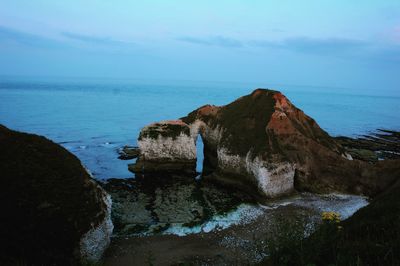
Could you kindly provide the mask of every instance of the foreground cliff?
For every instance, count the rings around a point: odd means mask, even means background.
[[[174,171],[179,170],[194,173],[196,161],[196,139],[200,135],[204,144],[204,155],[203,176],[207,179],[245,190],[262,197],[275,197],[290,193],[295,189],[306,191],[321,192],[337,191],[373,195],[389,185],[394,180],[390,173],[395,166],[381,162],[373,166],[354,159],[311,118],[295,106],[283,95],[278,91],[258,89],[249,94],[225,106],[216,106],[206,105],[192,112],[187,116],[180,119],[152,124],[142,129],[138,142],[140,154],[136,164],[129,167],[134,172]]]
[[[2,217],[0,221],[0,264],[43,265],[69,265],[78,264],[82,261],[94,261],[98,260],[109,243],[113,227],[110,216],[111,208],[111,199],[91,178],[76,157],[60,146],[40,136],[16,132],[0,125],[0,201],[2,205]]]

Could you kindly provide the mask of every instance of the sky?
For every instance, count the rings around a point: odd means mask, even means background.
[[[400,90],[400,0],[333,1],[323,0],[279,1],[257,0],[207,0],[197,1],[171,0],[165,1],[107,0],[71,0],[65,1],[43,0],[0,0],[0,76],[57,77],[85,77],[214,81],[243,82],[266,82],[272,84],[291,84],[300,85]]]

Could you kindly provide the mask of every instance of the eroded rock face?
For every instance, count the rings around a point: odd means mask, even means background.
[[[83,261],[95,262],[101,259],[103,253],[110,244],[112,234],[114,226],[111,219],[111,211],[112,203],[111,196],[104,191],[102,191],[102,200],[105,204],[105,216],[100,223],[96,225],[91,227],[80,239],[79,245],[80,247],[80,256]]]
[[[186,135],[187,143],[172,137],[164,138],[158,135],[156,139],[157,145],[141,145],[146,147],[141,153],[145,155],[151,154],[151,162],[163,161],[166,154],[170,154],[170,147],[175,146],[183,154],[193,151],[191,159],[195,160],[195,141],[199,133],[202,137],[204,145],[204,160],[203,173],[208,179],[234,186],[265,197],[277,197],[291,192],[296,188],[309,191],[322,192],[338,191],[371,194],[379,186],[384,186],[386,181],[382,184],[374,183],[364,183],[361,178],[366,169],[372,168],[367,164],[353,160],[338,143],[319,127],[315,121],[293,105],[284,95],[277,91],[262,89],[257,89],[249,95],[244,96],[229,104],[221,107],[209,105],[203,106],[177,121],[172,123],[181,125],[182,132],[174,132],[175,136]],[[142,130],[141,136],[147,134],[148,126]],[[168,158],[176,158],[178,163],[182,155]],[[141,157],[142,162],[148,160]]]
[[[109,243],[113,227],[110,216],[111,208],[111,198],[90,176],[76,157],[60,146],[40,136],[12,131],[0,125],[0,199],[2,203],[3,215],[0,221],[0,262],[7,264],[48,265],[71,265],[78,264],[82,261],[94,261],[98,260]]]

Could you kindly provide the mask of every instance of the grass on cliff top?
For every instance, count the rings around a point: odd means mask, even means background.
[[[274,111],[275,101],[273,97],[276,91],[264,89],[257,89],[252,94],[244,96],[222,107],[218,112],[216,116],[205,116],[200,118],[208,123],[213,128],[219,126],[224,129],[222,133],[221,144],[234,153],[242,155],[246,155],[250,148],[253,150],[253,155],[255,155],[260,151],[270,151],[271,148],[268,142],[268,136],[265,130],[266,125],[268,124]],[[191,123],[199,117],[196,109],[186,117],[182,118],[185,123]],[[276,141],[271,140],[274,145],[278,145]]]
[[[259,90],[263,93],[257,93],[258,90],[227,105],[221,110],[218,121],[225,130],[223,134],[222,141],[222,145],[227,146],[229,150],[237,154],[246,155],[250,148],[254,149],[252,154],[256,154],[260,151],[264,150],[269,151],[268,136],[265,128],[268,123],[269,122],[274,111],[275,101],[273,96],[277,91],[265,90]]]
[[[169,137],[175,140],[178,136],[182,134],[182,133],[188,136],[190,136],[190,131],[189,127],[180,125],[170,124],[163,124],[157,123],[154,125],[148,126],[143,130],[141,131],[139,136],[139,140],[143,140],[141,139],[146,138],[157,139],[160,135],[163,137]]]
[[[205,107],[204,106],[190,113],[185,117],[180,119],[189,124],[199,118],[213,128],[219,127],[223,129],[220,145],[227,148],[230,152],[244,156],[251,150],[253,158],[261,153],[267,158],[273,154],[279,154],[286,158],[286,151],[287,149],[277,135],[272,132],[267,132],[266,127],[270,121],[275,109],[276,100],[274,98],[278,91],[266,89],[256,89],[251,94],[241,97],[234,101],[222,107],[218,110],[217,115],[207,115],[199,114],[198,110]],[[340,148],[326,132],[321,129],[313,119],[307,117],[306,121],[291,119],[291,123],[300,133],[309,138],[311,138],[330,149],[336,150]]]

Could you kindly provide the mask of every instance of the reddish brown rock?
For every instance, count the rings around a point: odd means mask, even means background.
[[[390,177],[379,179],[371,177],[377,167],[358,161],[354,161],[337,142],[318,126],[316,122],[302,111],[294,106],[284,95],[277,91],[262,89],[257,89],[250,94],[242,97],[227,105],[219,107],[210,105],[203,106],[180,119],[184,125],[185,131],[178,134],[184,134],[191,139],[190,145],[174,142],[180,151],[193,150],[197,134],[201,135],[204,145],[204,159],[203,174],[208,179],[243,189],[263,197],[275,197],[292,192],[294,189],[307,190],[315,192],[330,192],[335,191],[373,194],[381,187],[388,185]],[[162,141],[156,146],[159,148],[155,154],[164,154],[162,136],[158,135],[154,137]],[[153,157],[153,162],[157,162],[157,156]],[[144,128],[141,135],[149,129]],[[169,146],[172,137],[168,139]]]

